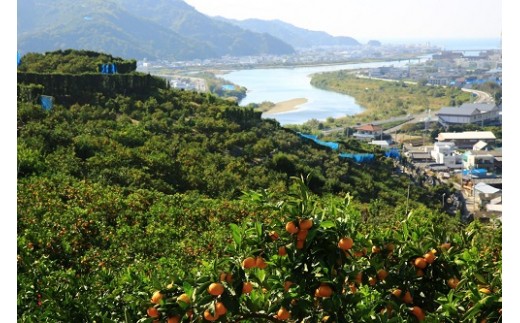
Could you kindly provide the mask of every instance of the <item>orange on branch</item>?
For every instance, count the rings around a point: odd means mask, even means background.
[[[348,237],[344,237],[343,239],[342,237],[338,243],[338,247],[343,250],[347,250],[351,249],[354,243],[352,238]]]
[[[308,230],[313,226],[313,222],[312,219],[304,219],[299,222],[299,226],[300,230]]]
[[[205,310],[203,316],[204,314],[204,319],[208,320],[209,321],[215,321],[219,319],[219,316],[216,312],[213,316],[209,310]]]
[[[294,222],[295,221],[291,221],[286,224],[286,231],[291,234],[294,234],[298,232],[299,230],[299,229]]]
[[[242,263],[242,267],[245,269],[248,269],[256,267],[256,259],[253,257],[248,257],[244,259]]]
[[[218,296],[224,293],[224,286],[220,283],[212,283],[208,288],[209,295],[210,294],[214,296]]]

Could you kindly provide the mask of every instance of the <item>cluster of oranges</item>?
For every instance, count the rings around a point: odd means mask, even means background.
[[[150,300],[152,304],[154,304],[158,305],[164,297],[164,295],[159,291],[155,291]],[[160,313],[156,307],[152,306],[147,309],[147,314],[152,318],[157,319],[160,317]],[[190,304],[191,302],[189,295],[184,293],[177,297],[177,301],[178,303],[182,302],[186,304]],[[174,315],[176,316],[171,316],[167,318],[167,322],[170,323],[177,323],[181,321],[181,317],[178,315]],[[192,313],[193,312],[189,311],[188,315],[191,315]]]
[[[267,268],[268,265],[264,258],[263,258],[259,256],[257,257],[249,257],[245,258],[242,262],[242,266],[244,269],[248,269],[255,268],[263,269]]]
[[[224,293],[225,289],[222,284],[218,282],[215,282],[210,284],[207,290],[210,295],[215,296],[214,313],[212,314],[210,310],[206,309],[203,314],[204,318],[209,321],[215,321],[219,319],[223,315],[227,314],[227,310],[222,302],[218,301],[218,297],[219,297]]]
[[[416,274],[417,272],[417,276],[421,277],[424,276],[424,269],[435,261],[436,257],[435,255],[437,252],[434,248],[426,253],[421,257],[417,257],[413,262],[414,265],[417,269]]]
[[[287,232],[292,235],[296,235],[296,249],[303,249],[309,231],[313,225],[313,219],[302,219],[298,221],[291,221],[287,222],[285,227]]]

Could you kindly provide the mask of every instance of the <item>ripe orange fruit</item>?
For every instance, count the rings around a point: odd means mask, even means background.
[[[315,291],[315,296],[318,297],[329,297],[332,295],[333,291],[331,287],[325,284],[321,284]]]
[[[215,314],[219,316],[226,314],[227,310],[227,309],[222,302],[217,302],[215,305]]]
[[[242,263],[242,267],[245,269],[248,269],[256,267],[256,259],[253,257],[248,257],[244,259]]]
[[[426,268],[428,264],[426,260],[422,257],[417,257],[414,262],[415,267],[422,269]]]
[[[355,251],[354,253],[354,257],[362,257],[364,255],[362,251]]]
[[[286,247],[284,246],[280,246],[278,250],[278,255],[283,256],[287,255]]]
[[[423,255],[423,257],[426,261],[428,264],[432,264],[434,261],[436,257],[435,257],[434,253],[430,251],[430,252],[427,253]]]
[[[377,278],[373,277],[370,277],[369,279],[369,283],[372,287],[373,286],[377,283]]]
[[[221,283],[215,282],[217,283],[212,283],[208,288],[208,293],[214,296],[218,296],[224,293],[224,287]]]
[[[419,277],[423,277],[425,274],[423,270],[421,269],[417,269],[416,271],[416,275]]]
[[[396,289],[391,293],[398,298],[402,297],[401,296],[402,292],[400,289]]]
[[[250,282],[244,282],[243,285],[243,293],[248,294],[253,290],[253,284]]]
[[[230,284],[233,282],[233,277],[231,273],[228,273],[226,276],[226,281],[229,285]]]
[[[223,282],[226,281],[228,283],[232,283],[233,279],[233,278],[231,273],[227,273],[223,272],[225,273],[221,273],[219,277],[219,280]]]
[[[354,283],[350,283],[352,284],[349,284],[349,286],[351,293],[355,293],[357,292],[357,288],[355,284]]]
[[[286,309],[283,307],[282,307],[278,310],[277,314],[277,318],[280,320],[286,320],[290,318],[290,312]]]
[[[296,248],[299,249],[303,249],[304,247],[304,242],[306,241],[302,240],[297,240],[296,244]]]
[[[256,267],[260,268],[261,269],[265,269],[268,265],[262,257],[257,257],[255,263],[256,263]]]
[[[290,286],[294,283],[290,281],[285,281],[284,284],[284,290],[287,292],[290,288]]]
[[[409,304],[413,303],[413,298],[410,292],[408,290],[403,297],[403,302],[407,304]]]
[[[181,316],[172,316],[167,318],[167,323],[179,323],[181,318],[179,317]]]
[[[297,234],[297,240],[305,240],[308,234],[308,230],[301,229]]]
[[[209,310],[205,310],[203,316],[204,314],[204,319],[208,320],[209,321],[214,321],[218,320],[219,316],[216,312],[214,315],[211,314]]]
[[[379,253],[381,251],[380,247],[376,246],[372,246],[372,253],[375,254]]]
[[[455,278],[457,277],[453,277],[449,279],[448,280],[447,284],[450,288],[455,289],[456,289],[459,283],[459,279]]]
[[[299,230],[299,229],[293,221],[291,221],[286,224],[286,231],[291,234],[294,234],[298,232]]]
[[[269,235],[272,241],[275,241],[279,239],[279,234],[275,231],[271,231]]]
[[[309,230],[313,225],[313,220],[311,219],[304,219],[299,222],[299,226],[300,230]]]
[[[151,318],[155,318],[159,317],[160,314],[158,310],[154,307],[151,307],[147,309],[147,313]]]
[[[417,306],[413,306],[412,313],[419,321],[421,321],[425,319],[425,314],[423,310],[419,307]]]
[[[190,304],[191,301],[189,296],[187,296],[189,295],[185,293],[178,296],[177,301],[181,301],[187,304]]]
[[[219,280],[221,281],[225,281],[226,279],[227,273],[224,272],[219,275]]]
[[[159,292],[161,291],[158,291],[154,292],[154,293],[151,298],[151,303],[156,304],[158,304],[163,297],[163,294]]]
[[[386,270],[382,269],[380,269],[379,271],[378,269],[377,276],[379,280],[385,280],[388,275],[388,272]]]
[[[352,248],[353,244],[353,239],[349,237],[345,237],[341,239],[340,240],[338,243],[338,247],[343,250],[348,250]]]

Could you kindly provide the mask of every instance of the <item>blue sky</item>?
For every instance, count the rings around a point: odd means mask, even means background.
[[[255,1],[233,0],[184,0],[200,11],[211,16],[221,15],[227,18],[244,19],[250,18],[271,19],[279,19],[303,28],[325,31],[336,36],[350,36],[362,41],[373,39],[383,40],[390,39],[476,38],[500,38],[502,27],[502,0],[341,0],[269,0]]]

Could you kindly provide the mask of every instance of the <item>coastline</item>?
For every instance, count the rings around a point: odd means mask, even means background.
[[[266,115],[270,115],[279,113],[292,111],[297,110],[298,106],[304,104],[308,102],[308,98],[296,98],[294,99],[293,99],[276,103],[274,106],[265,112],[263,113]]]

